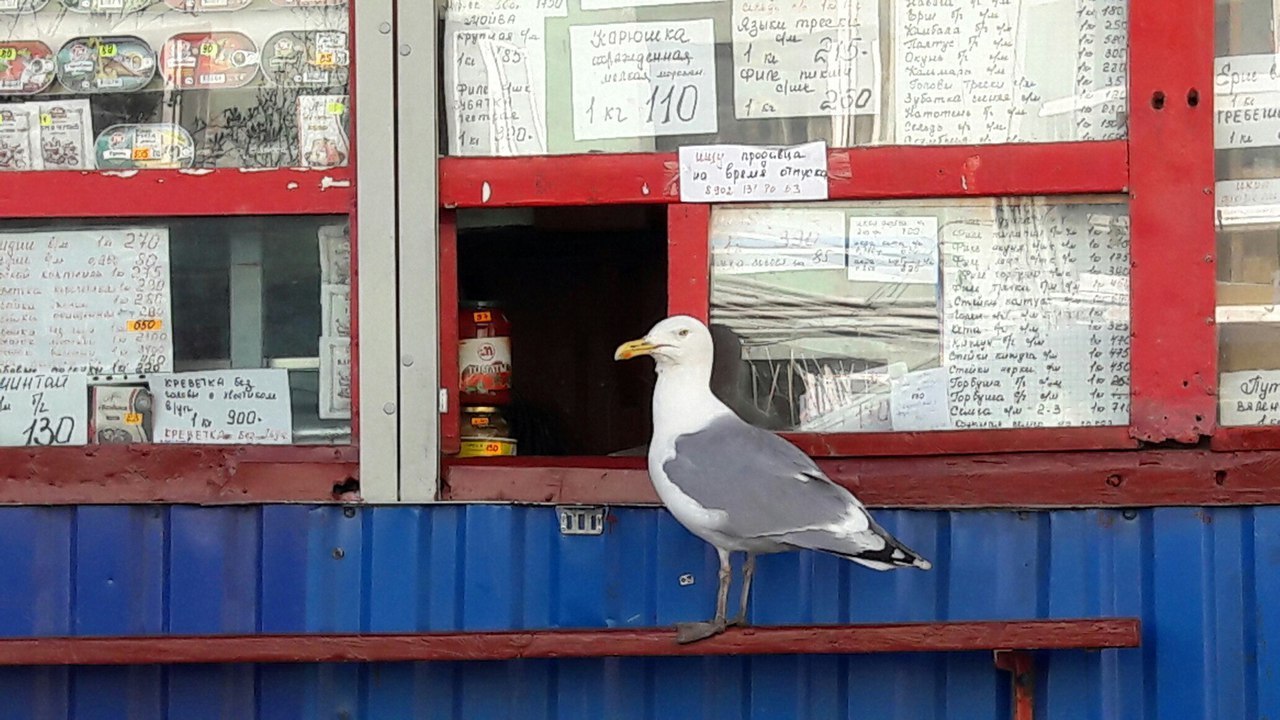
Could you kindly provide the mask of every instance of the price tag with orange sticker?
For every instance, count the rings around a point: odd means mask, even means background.
[[[126,328],[128,332],[144,332],[157,331],[163,329],[163,320],[155,318],[141,319],[131,320],[126,323]]]

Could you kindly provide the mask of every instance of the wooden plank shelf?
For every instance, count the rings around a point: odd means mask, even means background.
[[[0,638],[0,666],[160,665],[179,664],[464,661],[562,658],[849,654],[921,652],[1012,651],[1124,648],[1138,647],[1140,640],[1140,621],[1135,618],[1068,619],[732,628],[721,635],[686,645],[677,644],[673,628],[654,628],[395,634],[335,634]]]

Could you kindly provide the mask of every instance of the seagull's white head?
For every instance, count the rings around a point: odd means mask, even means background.
[[[643,338],[625,343],[617,348],[614,360],[627,360],[644,355],[653,356],[659,370],[672,367],[686,367],[702,369],[709,373],[713,363],[714,348],[711,333],[701,321],[686,315],[667,317],[655,325]]]

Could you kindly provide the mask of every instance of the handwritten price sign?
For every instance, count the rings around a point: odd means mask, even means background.
[[[85,445],[88,440],[87,424],[88,402],[87,376],[82,374],[68,375],[61,374],[27,373],[0,376],[0,446],[30,446]]]
[[[150,389],[155,398],[155,437],[157,443],[206,444],[290,444],[292,440],[292,415],[288,371],[283,369],[245,369],[235,370],[156,374],[149,378]]]

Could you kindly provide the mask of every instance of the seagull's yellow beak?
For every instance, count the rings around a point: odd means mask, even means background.
[[[642,339],[627,342],[619,346],[615,352],[614,360],[627,360],[644,355],[649,355],[658,347]]]

